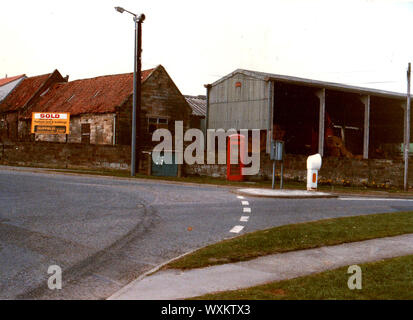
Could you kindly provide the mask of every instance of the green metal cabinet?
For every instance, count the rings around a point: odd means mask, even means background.
[[[175,153],[171,151],[172,155],[172,164],[166,164],[164,160],[164,155],[161,154],[161,155],[158,159],[152,160],[152,171],[151,171],[153,176],[165,176],[176,177],[178,174],[178,164],[176,164],[175,157]]]

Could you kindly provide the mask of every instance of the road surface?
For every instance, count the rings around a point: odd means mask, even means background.
[[[47,173],[31,169],[16,169],[0,166],[0,299],[105,299],[141,274],[170,259],[200,247],[247,232],[286,224],[334,217],[409,210],[413,210],[413,201],[356,198],[344,199],[275,199],[246,197],[242,200],[228,188],[212,186],[190,185],[156,181],[67,174]],[[63,271],[62,290],[51,290],[47,288],[48,268],[52,265],[59,265]]]

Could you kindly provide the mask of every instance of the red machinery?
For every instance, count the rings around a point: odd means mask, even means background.
[[[244,167],[245,141],[245,136],[238,134],[234,134],[229,136],[228,135],[227,144],[227,180],[236,181],[243,181],[242,168]]]

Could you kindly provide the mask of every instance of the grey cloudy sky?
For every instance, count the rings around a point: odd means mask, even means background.
[[[413,60],[413,42],[410,34],[413,30],[413,2],[403,1],[346,1],[288,0],[268,1],[262,0],[246,1],[242,0],[176,1],[148,0],[85,0],[59,1],[42,0],[36,1],[14,0],[0,3],[0,77],[11,76],[24,73],[30,76],[52,72],[56,68],[64,75],[69,74],[71,80],[109,74],[131,72],[133,65],[133,26],[132,16],[115,12],[114,6],[120,6],[137,13],[145,12],[146,18],[143,27],[143,69],[163,64],[183,94],[205,94],[204,84],[213,82],[238,68],[248,69],[384,89],[402,92],[406,91],[406,73],[407,63]]]

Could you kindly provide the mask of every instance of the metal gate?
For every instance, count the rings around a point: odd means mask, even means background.
[[[157,158],[159,159],[152,160],[152,170],[151,168],[152,175],[157,176],[167,176],[176,177],[178,174],[178,166],[175,162],[175,153],[171,151],[172,157],[172,164],[166,164],[164,160],[165,156],[161,152],[161,155]]]

